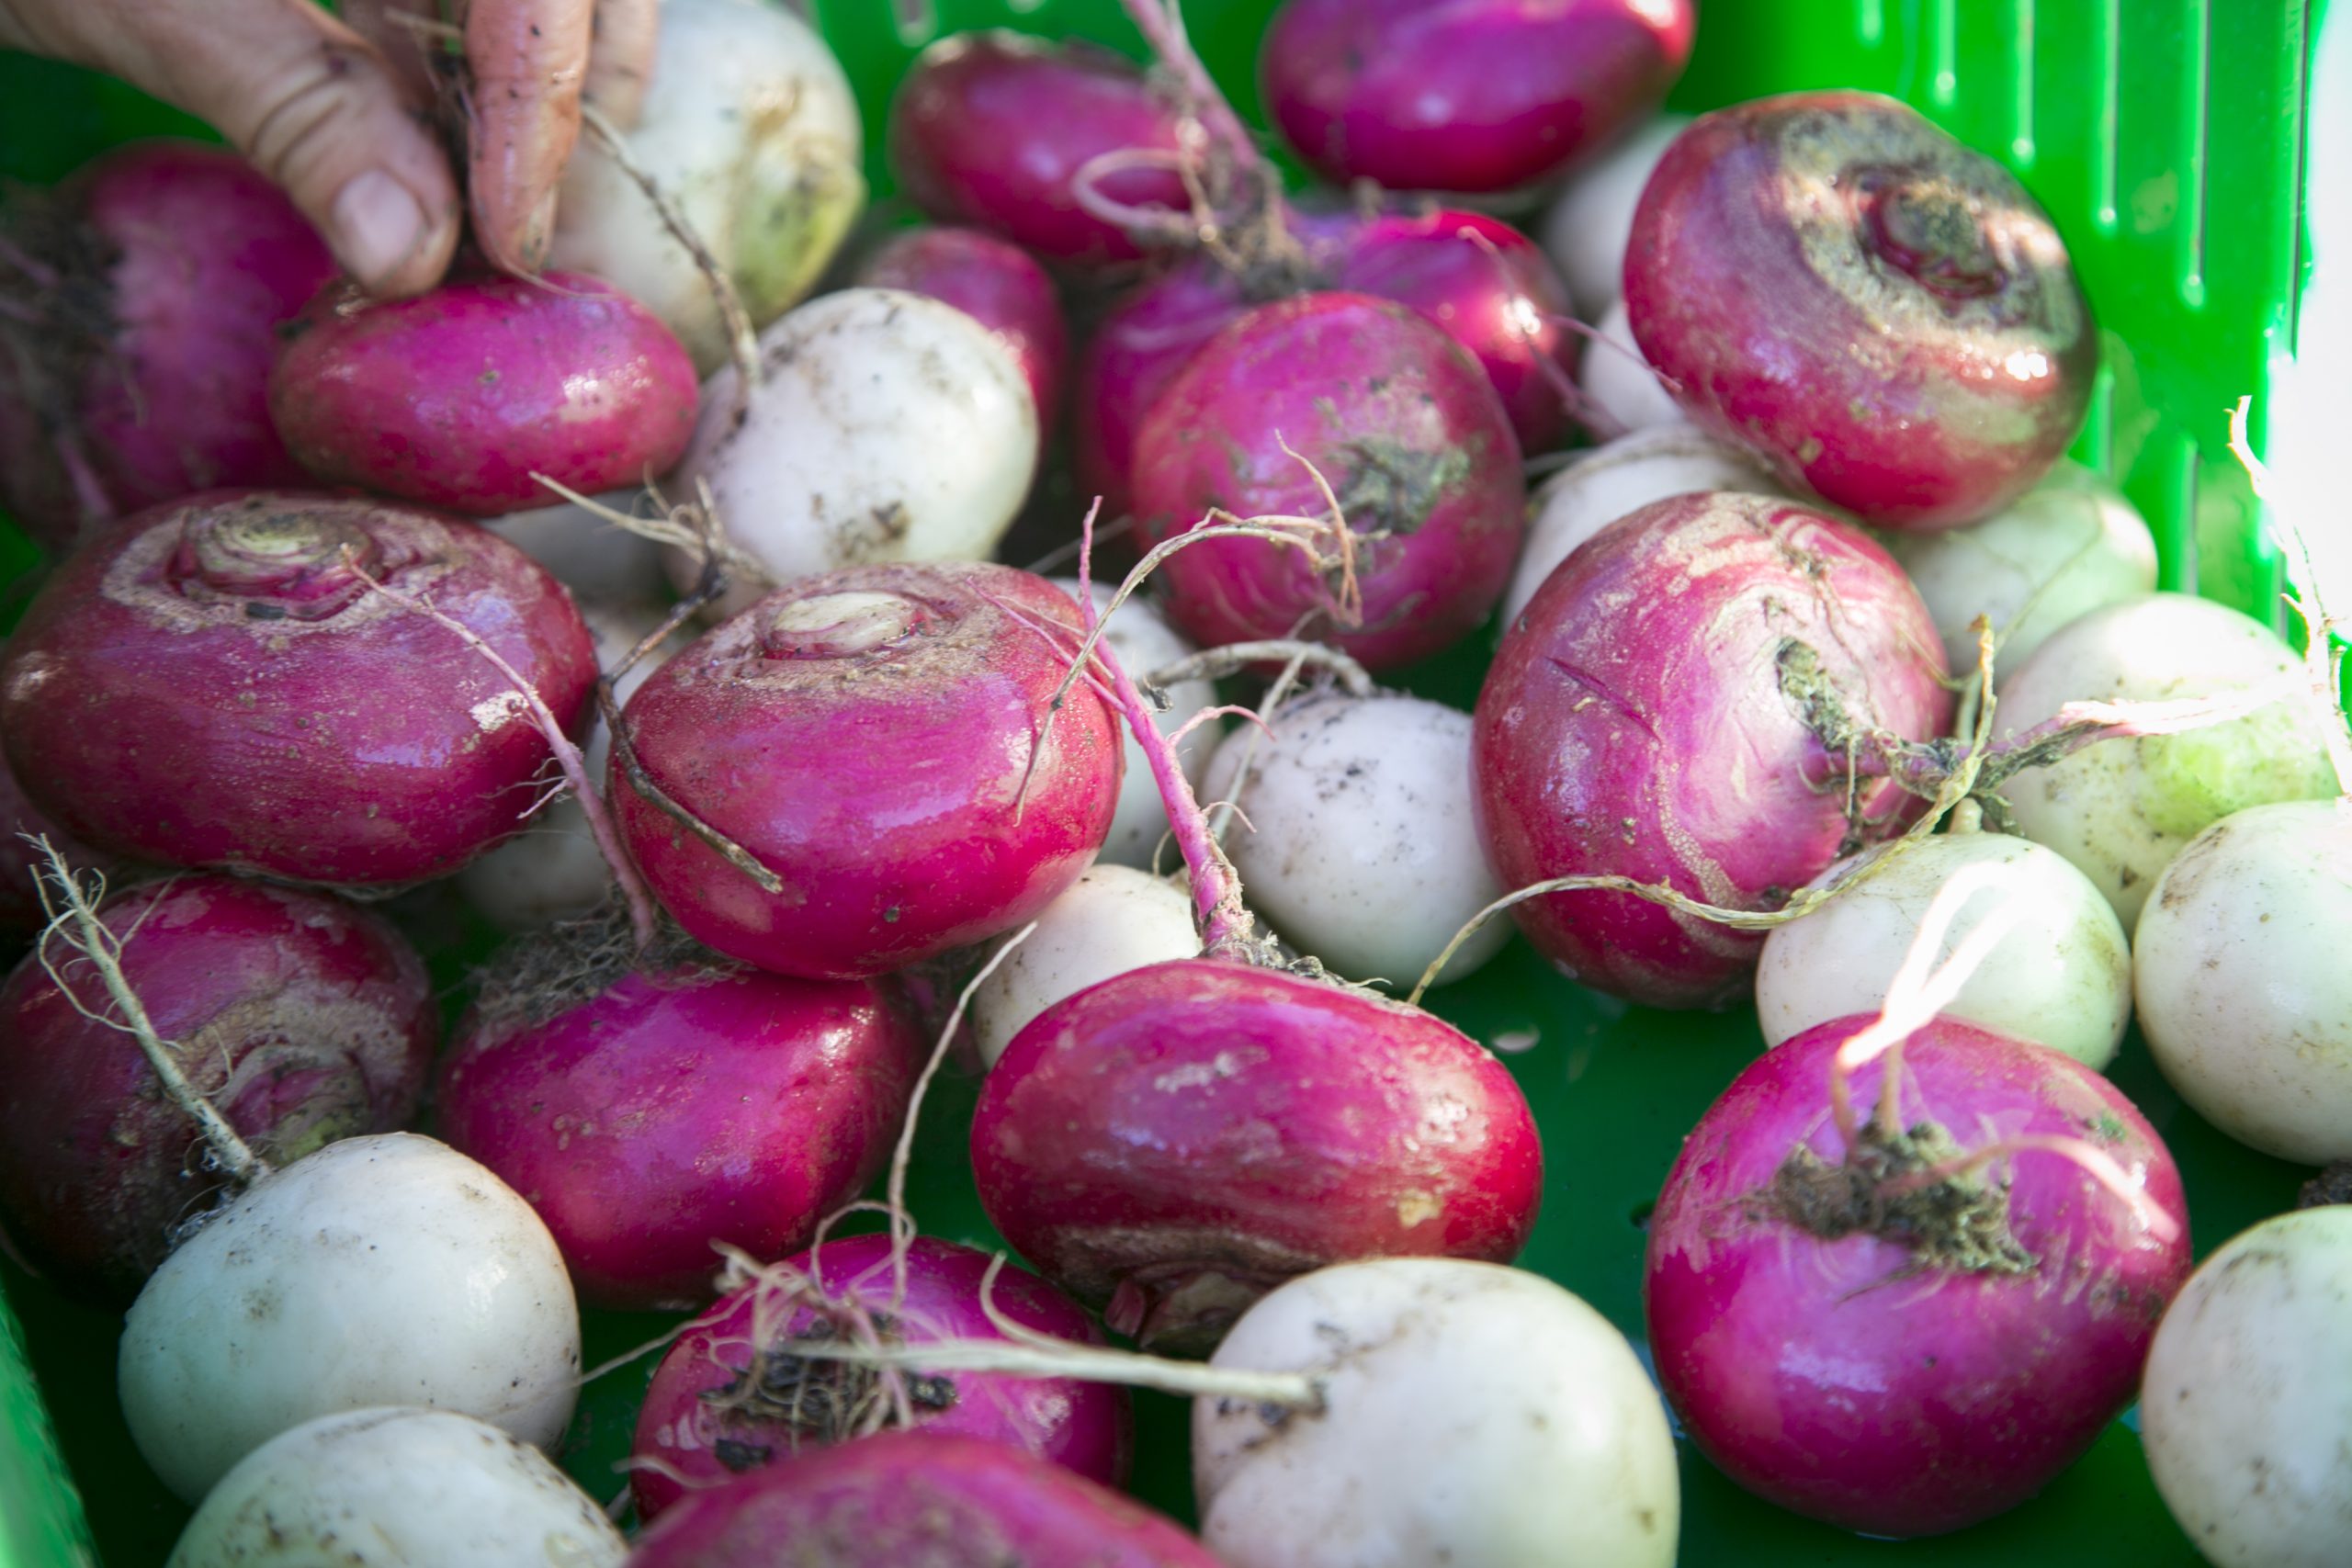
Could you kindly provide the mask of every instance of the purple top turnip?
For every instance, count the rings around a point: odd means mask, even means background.
[[[1041,447],[1051,431],[1068,372],[1068,330],[1053,279],[1023,250],[994,235],[976,229],[933,225],[907,231],[888,243],[860,266],[854,281],[861,286],[905,290],[935,298],[962,310],[989,329],[1017,359],[1035,403]]]
[[[888,1401],[877,1370],[850,1362],[814,1360],[784,1348],[783,1341],[849,1337],[841,1312],[819,1310],[766,1280],[743,1287],[704,1315],[665,1353],[642,1404],[634,1445],[638,1457],[661,1463],[637,1468],[631,1481],[641,1517],[650,1520],[691,1489],[869,1432]],[[916,1428],[1010,1445],[1113,1488],[1125,1482],[1131,1450],[1130,1400],[1122,1387],[1078,1379],[909,1369],[902,1373]],[[787,1260],[782,1271],[817,1280],[829,1300],[864,1313],[884,1344],[1004,1339],[981,1303],[989,1254],[928,1237],[915,1237],[906,1254],[906,1295],[894,1306],[890,1237],[872,1235],[831,1240]],[[1018,1325],[1065,1341],[1101,1344],[1102,1333],[1080,1307],[1035,1276],[1012,1269],[999,1271],[987,1300]]]
[[[1289,636],[1314,612],[1323,612],[1306,631],[1380,670],[1437,653],[1474,629],[1501,594],[1525,526],[1519,447],[1497,393],[1470,353],[1413,310],[1363,295],[1319,292],[1261,307],[1227,327],[1180,370],[1145,419],[1135,450],[1135,509],[1151,544],[1195,528],[1215,507],[1238,514],[1327,515],[1329,510],[1308,463],[1329,483],[1354,539],[1352,572],[1318,570],[1301,551],[1253,537],[1220,537],[1170,555],[1161,570],[1169,616],[1204,646]],[[1345,603],[1351,590],[1361,594],[1360,613]]]
[[[406,941],[379,917],[325,895],[194,874],[124,890],[106,901],[98,918],[121,941],[120,965],[161,1037],[176,1044],[184,1074],[259,1155],[283,1164],[340,1137],[396,1130],[414,1114],[437,1033],[437,1014],[424,966]],[[41,1267],[75,1292],[126,1302],[170,1251],[177,1228],[216,1202],[224,1180],[184,1112],[159,1090],[153,1071],[132,1036],[78,1010],[114,1010],[96,974],[58,941],[51,953],[75,990],[69,998],[33,954],[27,955],[0,990],[0,1207],[12,1238]]]
[[[975,224],[1000,233],[1050,261],[1087,266],[1135,259],[1143,253],[1125,230],[1085,210],[1073,191],[1078,174],[1097,156],[1128,151],[1171,155],[1179,145],[1176,113],[1134,63],[1097,46],[995,30],[950,35],[920,55],[892,99],[888,131],[888,163],[904,189],[925,211],[944,221]],[[1098,182],[1101,194],[1124,206],[1188,209],[1185,185],[1170,167],[1136,167],[1107,174]]]
[[[125,521],[62,563],[36,596],[0,664],[0,737],[28,794],[45,813],[95,847],[164,864],[232,869],[334,886],[390,887],[444,874],[520,828],[550,749],[511,682],[458,632],[374,591],[368,580],[424,601],[492,646],[566,723],[582,718],[595,671],[591,638],[568,594],[521,550],[475,525],[405,506],[280,492],[201,496]]]
[[[1131,512],[1134,457],[1137,431],[1161,393],[1201,347],[1250,307],[1239,277],[1205,254],[1188,255],[1118,300],[1097,321],[1080,355],[1074,374],[1071,418],[1071,461],[1083,497],[1102,497],[1105,519]]]
[[[881,1168],[907,1104],[920,1050],[913,1030],[871,982],[805,981],[726,964],[685,964],[630,974],[547,1017],[514,1009],[478,1010],[464,1021],[438,1073],[435,1103],[443,1136],[513,1186],[549,1226],[583,1302],[627,1310],[684,1309],[708,1301],[721,1261],[711,1245],[721,1240],[764,1259],[804,1247],[822,1218],[856,1198]]]
[[[867,977],[991,936],[1034,917],[1087,867],[1108,832],[1120,787],[1122,750],[1116,718],[1085,685],[1075,687],[1048,724],[1046,708],[1076,653],[1078,606],[1044,578],[989,563],[904,563],[858,568],[797,581],[721,625],[654,673],[627,705],[623,733],[649,779],[684,811],[741,847],[776,885],[768,888],[630,784],[621,746],[616,744],[612,792],[623,835],[653,891],[690,934],[718,952],[780,973],[820,978]]]
[[[1775,908],[1841,855],[1899,829],[1905,797],[1883,779],[1845,787],[1846,753],[1881,731],[1916,741],[1942,734],[1952,708],[1932,619],[1890,557],[1859,529],[1787,502],[1750,494],[1693,492],[1653,503],[1602,529],[1558,566],[1509,627],[1476,705],[1474,751],[1479,827],[1490,865],[1510,889],[1566,875],[1620,875],[1738,909]],[[1743,992],[1764,939],[1614,890],[1555,893],[1514,906],[1513,917],[1536,947],[1576,980],[1655,1007],[1720,1007]]]
[[[1692,46],[1692,0],[1289,0],[1276,13],[1260,49],[1261,88],[1276,128],[1308,164],[1339,184],[1364,178],[1392,189],[1510,194],[1546,181],[1654,111],[1680,73]]]
[[[2120,1092],[2090,1069],[2057,1052],[1939,1017],[1902,1043],[1900,1104],[1871,1112],[1842,1138],[1828,1093],[1834,1059],[1871,1018],[1826,1022],[1770,1051],[1743,1072],[1689,1136],[1651,1217],[1645,1303],[1659,1380],[1692,1439],[1735,1481],[1781,1506],[1871,1535],[1917,1536],[1957,1529],[2022,1502],[2075,1461],[2133,1397],[2158,1320],[2190,1269],[2187,1213],[2178,1173],[2158,1136]],[[1892,1055],[1851,1069],[1851,1104],[1869,1108],[1897,1067]],[[2108,1160],[2141,1211],[2058,1148]],[[2171,1222],[2162,1236],[2144,1219],[2150,1212]]]
[[[275,184],[229,151],[158,140],[107,152],[51,193],[17,197],[0,221],[0,498],[40,543],[62,552],[93,523],[215,487],[298,484],[305,479],[269,419],[266,389],[279,325],[296,315],[336,270],[328,248]]]
[[[629,1568],[1005,1568],[1011,1563],[1058,1568],[1220,1568],[1216,1558],[1170,1521],[1115,1492],[1002,1444],[922,1431],[886,1433],[769,1467],[682,1500],[639,1538]]]
[[[49,921],[39,888],[39,868],[47,863],[29,839],[46,836],[72,867],[111,874],[119,869],[119,863],[83,845],[52,821],[27,798],[0,750],[0,955],[11,953],[40,932]]]
[[[1899,101],[1858,91],[1787,94],[1706,114],[1674,141],[1651,176],[1636,212],[1624,267],[1625,301],[1638,347],[1696,422],[1761,454],[1785,479],[1883,527],[1929,530],[1980,519],[2014,502],[2052,468],[2081,427],[2099,357],[2098,332],[2063,243],[2046,216],[2002,165],[1965,147]]]
[[[465,276],[413,299],[373,300],[346,285],[322,293],[296,322],[269,381],[269,401],[277,427],[300,462],[321,479],[480,516],[496,516],[556,499],[535,475],[544,475],[584,494],[640,487],[675,465],[695,430],[698,382],[687,352],[653,312],[595,277],[551,271],[537,277]]]

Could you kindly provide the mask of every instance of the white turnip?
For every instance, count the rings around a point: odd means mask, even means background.
[[[1099,981],[1143,965],[1196,956],[1201,945],[1188,893],[1177,883],[1125,865],[1097,863],[1037,916],[1035,928],[972,994],[971,1024],[983,1066],[992,1066],[1016,1034],[1047,1007]]]

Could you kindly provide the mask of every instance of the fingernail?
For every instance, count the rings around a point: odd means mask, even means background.
[[[534,210],[524,232],[522,243],[522,260],[526,267],[535,272],[543,266],[551,245],[557,204],[557,193],[551,189],[541,199]]]
[[[365,287],[379,287],[413,255],[425,242],[429,226],[418,198],[403,185],[381,170],[369,170],[351,178],[334,199],[332,216],[340,242],[337,247],[346,265]]]

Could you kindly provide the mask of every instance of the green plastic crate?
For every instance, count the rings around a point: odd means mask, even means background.
[[[2325,5],[2288,0],[1703,0],[1697,53],[1672,105],[1690,111],[1782,90],[1844,85],[1894,93],[2011,166],[2053,213],[2106,329],[2107,365],[2077,456],[2119,477],[2157,529],[2165,582],[2273,615],[2282,576],[2244,478],[2224,447],[2228,407],[2252,393],[2259,447],[2264,394],[2292,352],[2295,297],[2312,265],[2301,219],[2308,65]],[[1682,1135],[1761,1043],[1751,1012],[1708,1017],[1632,1010],[1565,983],[1517,942],[1473,983],[1436,994],[1436,1010],[1481,1040],[1533,1032],[1534,1047],[1508,1056],[1543,1125],[1549,1172],[1544,1213],[1523,1263],[1565,1283],[1638,1338],[1642,1223]],[[116,1318],[75,1308],[5,1262],[0,1266],[0,1568],[160,1562],[186,1517],[132,1452],[114,1402]],[[1899,1544],[1864,1540],[1774,1510],[1732,1486],[1685,1449],[1682,1562],[1696,1565],[2032,1562],[2145,1568],[2199,1561],[2154,1493],[2129,1416],[2032,1505],[1957,1536]],[[23,58],[0,56],[0,176],[47,181],[125,137],[194,128],[117,84]],[[2303,1172],[2243,1150],[2186,1111],[2156,1074],[2135,1032],[2111,1072],[2170,1144],[2188,1181],[2199,1254],[2291,1201]],[[901,0],[812,0],[811,8],[863,92],[876,190],[888,188],[878,152],[888,90],[924,37],[900,31]],[[970,1188],[962,1137],[973,1086],[950,1083],[931,1102],[910,1201],[928,1232],[993,1245]],[[998,25],[1091,37],[1140,52],[1114,0],[933,0],[933,30]],[[609,1495],[649,1362],[588,1389],[565,1461],[598,1496]],[[1186,12],[1202,54],[1246,113],[1255,114],[1251,61],[1269,0],[1190,0]],[[1182,1404],[1142,1397],[1136,1490],[1159,1507],[1190,1513]],[[1409,673],[1412,690],[1467,707],[1483,663],[1474,649]],[[590,1314],[589,1360],[644,1342],[662,1320]],[[0,527],[0,581],[23,574],[33,558],[20,539]],[[435,965],[450,976],[485,939],[458,929]]]

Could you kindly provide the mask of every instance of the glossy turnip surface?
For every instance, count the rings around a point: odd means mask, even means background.
[[[1842,854],[1898,829],[1905,797],[1881,780],[1845,788],[1846,740],[1865,744],[1877,730],[1915,741],[1941,735],[1952,712],[1933,625],[1917,594],[1885,552],[1859,529],[1775,497],[1704,491],[1668,498],[1621,518],[1573,551],[1511,622],[1478,700],[1474,734],[1475,794],[1487,861],[1507,888],[1567,875],[1617,874],[1669,886],[1692,899],[1747,909],[1775,908]],[[1614,891],[1557,893],[1515,906],[1512,915],[1537,948],[1576,980],[1646,1006],[1721,1007],[1743,992],[1763,939]]]
[[[1238,277],[1204,254],[1183,258],[1120,298],[1100,317],[1080,353],[1072,378],[1071,459],[1082,497],[1102,497],[1105,520],[1132,511],[1135,446],[1145,418],[1168,385],[1201,348],[1250,307]]]
[[[865,287],[897,289],[934,298],[967,313],[995,334],[1013,355],[1032,392],[1042,444],[1052,429],[1068,374],[1069,335],[1058,296],[1051,278],[1023,250],[994,234],[972,228],[933,226],[910,231],[891,240],[859,267],[855,282]]]
[[[0,730],[19,781],[44,813],[95,847],[164,864],[225,869],[337,886],[390,887],[447,874],[520,828],[551,751],[509,679],[455,631],[374,592],[355,569],[471,629],[523,676],[562,723],[583,718],[595,673],[591,637],[566,592],[523,552],[472,524],[398,504],[269,491],[202,496],[126,521],[62,563],[31,603],[0,664]]]
[[[1831,90],[1759,99],[1702,116],[1666,152],[1636,211],[1625,265],[1625,300],[1636,343],[1697,422],[1762,454],[1787,480],[1882,526],[1918,530],[1955,525],[1998,512],[2050,471],[2082,425],[2100,354],[2096,325],[2055,229],[2011,175],[1891,97]]]
[[[1047,705],[1077,647],[1078,605],[1044,578],[983,562],[872,566],[800,580],[718,626],[662,668],[630,700],[622,722],[637,756],[658,788],[766,866],[785,886],[772,894],[630,786],[616,750],[611,791],[624,837],[654,891],[689,933],[717,951],[774,971],[816,978],[868,977],[1013,928],[1040,911],[1090,863],[1112,823],[1121,778],[1121,737],[1111,711],[1080,682],[1040,739]]]

